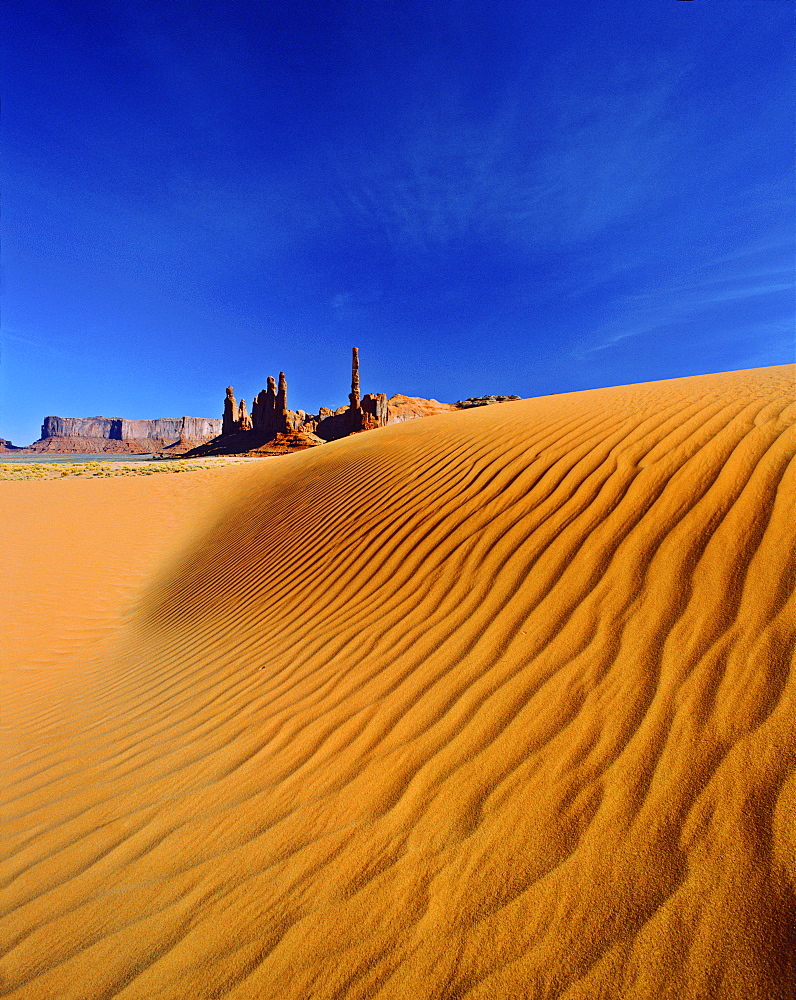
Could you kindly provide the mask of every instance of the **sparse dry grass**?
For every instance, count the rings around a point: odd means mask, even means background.
[[[34,463],[0,462],[0,481],[28,481],[60,479],[74,477],[109,478],[123,476],[143,476],[164,473],[179,473],[211,469],[220,465],[233,464],[244,460],[233,458],[194,459],[159,462],[105,462],[97,461],[69,463]]]

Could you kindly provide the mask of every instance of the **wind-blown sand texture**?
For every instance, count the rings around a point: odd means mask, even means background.
[[[1,996],[69,1000],[168,998],[581,998],[787,998],[795,993],[796,787],[794,752],[794,372],[785,367],[698,377],[507,403],[388,427],[283,459],[180,476],[3,484],[4,556],[16,569],[4,579],[4,621],[16,623],[14,659],[4,682],[3,896]]]

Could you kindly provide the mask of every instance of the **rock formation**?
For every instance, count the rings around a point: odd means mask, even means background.
[[[501,396],[489,395],[478,397],[472,397],[465,400],[461,400],[453,404],[456,408],[463,409],[475,407],[510,401],[516,401],[522,397],[515,395]]]
[[[388,423],[393,424],[454,411],[458,408],[454,404],[442,403],[434,399],[427,399],[419,397],[413,397],[397,394],[388,399]]]
[[[224,412],[223,435],[227,441],[211,442],[196,451],[196,455],[261,451],[266,445],[288,449],[288,438],[298,447],[311,445],[320,441],[330,441],[398,422],[450,411],[517,399],[517,396],[484,396],[447,404],[435,401],[397,395],[388,400],[384,393],[361,395],[359,348],[352,348],[351,379],[348,405],[335,409],[321,407],[317,415],[288,409],[286,373],[279,372],[278,383],[271,375],[267,379],[267,387],[254,397],[251,418],[247,414],[244,400],[237,406],[231,387],[227,389]]]
[[[130,420],[123,418],[106,418],[101,416],[86,418],[67,418],[51,415],[44,418],[40,439],[26,449],[36,452],[69,453],[154,453],[167,448],[174,453],[192,448],[217,436],[222,428],[222,421],[217,419],[188,417],[145,420]]]
[[[236,404],[232,388],[228,387],[224,407],[222,436],[230,439],[225,443],[220,441],[218,447],[231,452],[254,450],[285,435],[307,435],[329,441],[354,433],[386,425],[389,415],[386,394],[368,394],[361,398],[358,349],[353,347],[351,389],[348,406],[333,410],[322,407],[317,415],[308,414],[301,410],[292,411],[288,408],[287,381],[284,371],[279,373],[278,382],[270,375],[267,379],[267,388],[259,392],[253,399],[251,418],[246,413],[244,403]],[[218,451],[214,444],[212,452]],[[202,452],[210,453],[205,447]]]
[[[361,398],[358,348],[352,348],[352,374],[351,391],[349,395],[349,407],[336,411],[334,415],[323,417],[319,414],[315,433],[326,441],[335,440],[361,431],[370,430],[386,425],[388,421],[388,402],[385,394],[368,394]]]
[[[370,430],[387,425],[388,419],[388,401],[385,393],[367,394],[363,399],[360,407],[361,417],[361,430]]]
[[[266,439],[277,434],[275,417],[276,397],[276,384],[274,378],[270,376],[267,379],[267,388],[256,395],[253,400],[252,413],[253,430],[257,436]]]
[[[231,434],[238,430],[239,414],[239,409],[234,394],[234,390],[232,386],[228,386],[226,390],[226,396],[224,404],[221,433],[225,435]]]
[[[214,418],[201,418],[186,416],[181,418],[182,424],[180,428],[180,439],[190,441],[203,441],[208,440],[218,435],[221,430],[221,420]]]
[[[295,413],[287,409],[287,384],[285,374],[280,371],[278,389],[275,379],[269,375],[267,379],[267,388],[254,397],[252,413],[252,429],[257,438],[263,440],[272,440],[278,434],[283,434],[296,430],[304,430],[305,415],[302,410]],[[296,415],[301,414],[301,420]]]
[[[279,372],[279,381],[275,408],[278,422],[284,419],[288,411],[287,402],[287,386],[286,377],[284,372]]]
[[[358,348],[354,347],[352,350],[352,377],[351,392],[349,396],[351,409],[356,411],[360,405],[360,389],[359,366]]]
[[[79,437],[113,439],[121,440],[121,418],[107,418],[99,416],[91,418],[73,418],[54,416],[45,416],[41,431],[41,439],[54,438],[68,438]]]
[[[254,397],[250,416],[243,398],[237,403],[232,386],[227,386],[222,419],[188,417],[135,420],[97,416],[84,418],[45,417],[40,439],[28,447],[17,449],[9,442],[0,442],[0,452],[13,450],[62,453],[170,453],[223,454],[257,450],[266,443],[275,442],[275,450],[309,446],[394,423],[456,409],[463,409],[517,399],[513,396],[489,396],[475,397],[452,404],[397,395],[388,400],[384,393],[361,395],[359,352],[353,347],[349,404],[336,409],[321,407],[317,415],[288,409],[287,380],[284,372],[279,373],[278,381],[269,375],[266,388]]]

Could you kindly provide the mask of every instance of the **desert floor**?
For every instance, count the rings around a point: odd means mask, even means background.
[[[395,425],[295,455],[172,475],[2,482],[2,808],[0,996],[29,1000],[453,998],[635,998],[779,1000],[796,995],[796,691],[793,674],[796,393],[793,369],[784,366],[512,402]]]

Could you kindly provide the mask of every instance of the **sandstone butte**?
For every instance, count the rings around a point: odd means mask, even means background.
[[[795,371],[780,367],[589,391],[475,408],[391,426],[287,457],[177,476],[2,483],[4,556],[3,729],[2,993],[13,1000],[452,998],[781,1000],[794,995],[796,894],[794,615]]]

